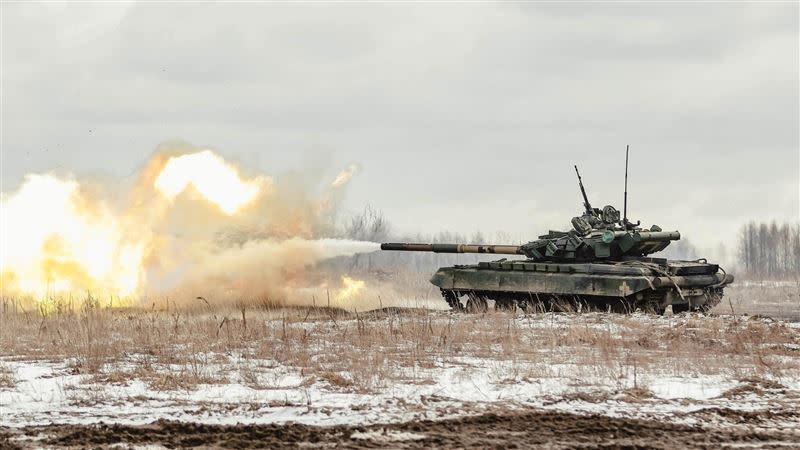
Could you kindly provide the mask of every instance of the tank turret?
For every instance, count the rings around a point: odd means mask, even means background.
[[[680,233],[676,231],[665,232],[655,224],[646,230],[639,227],[639,221],[635,224],[629,222],[626,217],[621,219],[619,211],[611,205],[607,205],[601,209],[591,207],[578,167],[574,166],[584,201],[584,214],[571,218],[572,230],[567,231],[551,231],[535,240],[519,246],[511,245],[391,243],[382,244],[381,250],[420,251],[440,253],[487,253],[524,255],[534,261],[573,262],[589,262],[597,260],[620,259],[627,257],[641,257],[664,250],[672,241],[680,239]]]

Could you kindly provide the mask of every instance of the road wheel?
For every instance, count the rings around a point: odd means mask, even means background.
[[[464,312],[464,306],[460,303],[459,295],[455,291],[442,289],[441,291],[442,295],[452,310],[456,312]]]
[[[484,313],[488,311],[488,303],[485,297],[480,294],[473,292],[468,293],[468,297],[466,305],[466,311],[470,313]]]
[[[690,307],[688,303],[686,304],[672,304],[672,310],[674,314],[677,314],[689,311]]]
[[[512,312],[516,311],[516,302],[512,299],[495,299],[495,309],[499,311],[505,311]]]

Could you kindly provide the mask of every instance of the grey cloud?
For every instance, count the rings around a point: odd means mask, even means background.
[[[618,202],[621,153],[626,143],[633,144],[637,210],[654,216],[645,220],[694,227],[691,221],[675,216],[676,201],[687,217],[709,217],[693,232],[715,237],[716,221],[733,224],[767,212],[759,199],[778,191],[789,200],[774,206],[774,217],[798,217],[798,145],[798,6],[794,4],[541,4],[378,4],[162,4],[3,7],[4,191],[14,187],[24,173],[61,166],[79,172],[130,173],[161,141],[176,138],[208,146],[271,174],[323,159],[338,167],[357,160],[365,169],[353,182],[347,203],[355,210],[368,201],[382,208],[402,227],[416,227],[415,231],[502,229],[533,234],[543,226],[561,225],[579,208],[570,165],[578,161],[584,168],[597,202]],[[723,193],[730,187],[744,207],[732,208]]]

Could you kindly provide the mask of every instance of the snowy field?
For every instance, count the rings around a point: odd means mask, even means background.
[[[61,423],[79,424],[103,422],[142,424],[161,419],[221,424],[293,422],[318,425],[381,423],[450,417],[496,409],[537,408],[570,412],[600,413],[612,416],[658,418],[695,423],[704,411],[713,416],[717,410],[750,412],[757,411],[800,412],[800,379],[795,372],[784,376],[738,377],[733,373],[680,375],[669,371],[642,371],[635,376],[633,367],[623,367],[615,374],[598,374],[595,368],[571,364],[522,364],[504,360],[454,357],[439,361],[432,367],[410,369],[409,379],[364,392],[348,388],[349,381],[318,378],[311,381],[298,370],[271,360],[245,359],[240,355],[208,354],[210,363],[201,369],[219,380],[182,387],[177,380],[173,387],[157,387],[135,377],[135,368],[146,355],[127,355],[128,362],[114,363],[98,375],[76,374],[75,361],[3,360],[5,377],[14,381],[0,391],[1,422],[5,426],[22,426]],[[798,415],[788,414],[760,424],[769,427],[797,425]],[[185,367],[164,364],[154,369],[156,374],[181,378]],[[541,377],[531,378],[530,373],[542,371]],[[119,373],[131,373],[129,379]]]
[[[27,443],[22,427],[62,424],[81,425],[103,423],[141,425],[160,420],[208,424],[292,424],[353,426],[450,419],[484,414],[542,411],[667,422],[680,425],[738,429],[761,432],[796,433],[800,419],[800,323],[759,317],[683,315],[662,317],[645,315],[488,313],[481,315],[460,315],[442,311],[391,309],[358,314],[326,309],[281,309],[265,311],[187,312],[102,310],[34,319],[21,315],[4,318],[3,354],[0,358],[0,421],[9,442]]]

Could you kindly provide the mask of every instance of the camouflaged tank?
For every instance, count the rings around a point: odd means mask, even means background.
[[[525,256],[524,259],[501,259],[496,261],[440,268],[431,279],[431,283],[440,288],[444,298],[453,310],[477,312],[485,311],[491,302],[499,309],[520,307],[524,310],[555,311],[606,310],[625,313],[640,310],[660,314],[671,304],[674,313],[692,310],[705,311],[720,302],[724,286],[733,282],[733,276],[724,272],[719,266],[702,259],[692,261],[674,260],[648,256],[664,249],[673,241],[681,239],[679,231],[664,231],[655,224],[645,229],[628,221],[627,214],[621,220],[619,211],[610,205],[600,209],[591,207],[578,173],[585,210],[583,214],[572,219],[572,231],[552,231],[527,244],[520,245],[386,243],[381,245],[381,250],[418,251],[441,253],[481,253]]]

